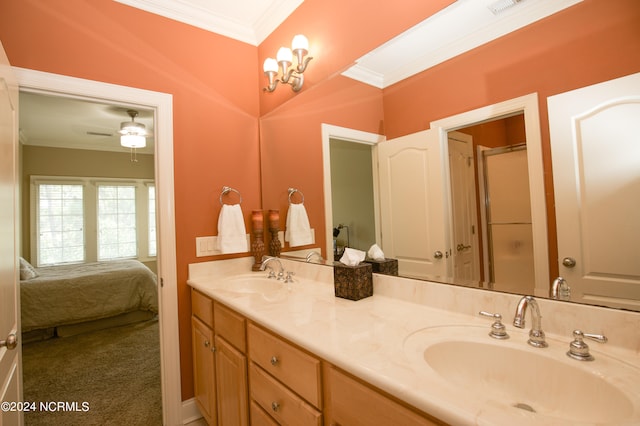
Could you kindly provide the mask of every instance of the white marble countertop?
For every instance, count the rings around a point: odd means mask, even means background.
[[[471,389],[461,389],[434,372],[408,344],[416,333],[442,326],[467,325],[479,342],[496,343],[487,335],[492,320],[476,316],[477,311],[468,314],[439,309],[378,294],[356,302],[334,297],[332,268],[319,266],[315,267],[299,262],[282,260],[288,270],[296,270],[295,281],[288,289],[263,295],[230,289],[227,277],[246,277],[265,276],[266,272],[250,272],[251,258],[233,260],[191,265],[188,284],[196,289],[333,364],[349,372],[441,420],[454,425],[553,424],[590,424],[597,416],[586,417],[580,421],[566,421],[550,412],[545,416],[514,407],[514,401],[482,398]],[[564,356],[571,338],[546,335],[551,347],[545,350],[545,356],[555,357],[570,367],[581,363]],[[540,350],[527,346],[528,330],[514,329],[505,318],[511,338],[503,344],[523,350]],[[629,351],[623,350],[615,353],[623,363],[638,367],[639,358]],[[597,353],[596,343],[590,345],[593,353]],[[640,395],[640,383],[636,383],[636,389]],[[617,425],[625,423],[616,420]]]

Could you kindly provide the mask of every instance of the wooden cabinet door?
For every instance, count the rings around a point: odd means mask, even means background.
[[[436,420],[426,418],[385,396],[374,389],[338,371],[334,367],[327,366],[325,373],[325,413],[327,420],[325,424],[331,425],[368,426],[386,426],[390,425],[419,426],[438,425],[443,424]]]
[[[216,370],[218,406],[218,424],[221,426],[242,426],[248,424],[248,402],[247,379],[247,367],[246,356],[244,355],[223,339],[217,335],[215,336],[216,358]]]
[[[194,387],[195,399],[199,409],[209,425],[216,425],[217,418],[216,401],[216,374],[214,360],[213,331],[197,318],[192,317],[192,333],[194,380]]]

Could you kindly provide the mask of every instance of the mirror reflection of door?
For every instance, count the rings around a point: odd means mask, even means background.
[[[382,247],[386,256],[397,259],[399,273],[403,276],[431,279],[447,279],[450,275],[451,249],[448,244],[449,236],[449,221],[445,192],[445,168],[442,163],[442,147],[438,132],[434,130],[426,130],[377,144],[378,150],[382,239]]]
[[[476,182],[474,166],[474,158],[473,139],[470,135],[453,131],[448,133],[448,143],[451,195],[452,232],[453,240],[452,256],[453,260],[453,277],[458,282],[473,284],[477,282],[480,278],[479,249],[476,189]]]
[[[637,249],[640,238],[640,222],[637,215],[640,210],[640,96],[640,73],[553,96],[548,99],[558,239],[558,258],[560,275],[566,279],[571,289],[571,301],[639,310],[640,305],[640,256]]]

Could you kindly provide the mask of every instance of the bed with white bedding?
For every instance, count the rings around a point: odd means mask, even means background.
[[[88,324],[91,329],[100,324],[119,324],[122,320],[131,322],[135,319],[153,318],[158,312],[157,277],[150,269],[140,262],[135,260],[114,261],[35,268],[31,272],[23,270],[24,265],[21,258],[21,277],[20,286],[22,329],[23,333],[43,329],[56,329],[60,335],[60,330],[67,330],[67,334],[75,334],[81,332],[83,324]]]

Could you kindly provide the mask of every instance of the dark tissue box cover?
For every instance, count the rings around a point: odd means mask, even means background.
[[[356,266],[350,266],[339,263],[334,263],[334,280],[335,296],[338,297],[353,300],[359,300],[373,295],[372,270],[372,264],[364,262]]]
[[[364,261],[372,264],[372,271],[375,273],[379,273],[389,275],[393,275],[398,276],[398,263],[397,259],[390,259],[380,260],[368,259]]]

